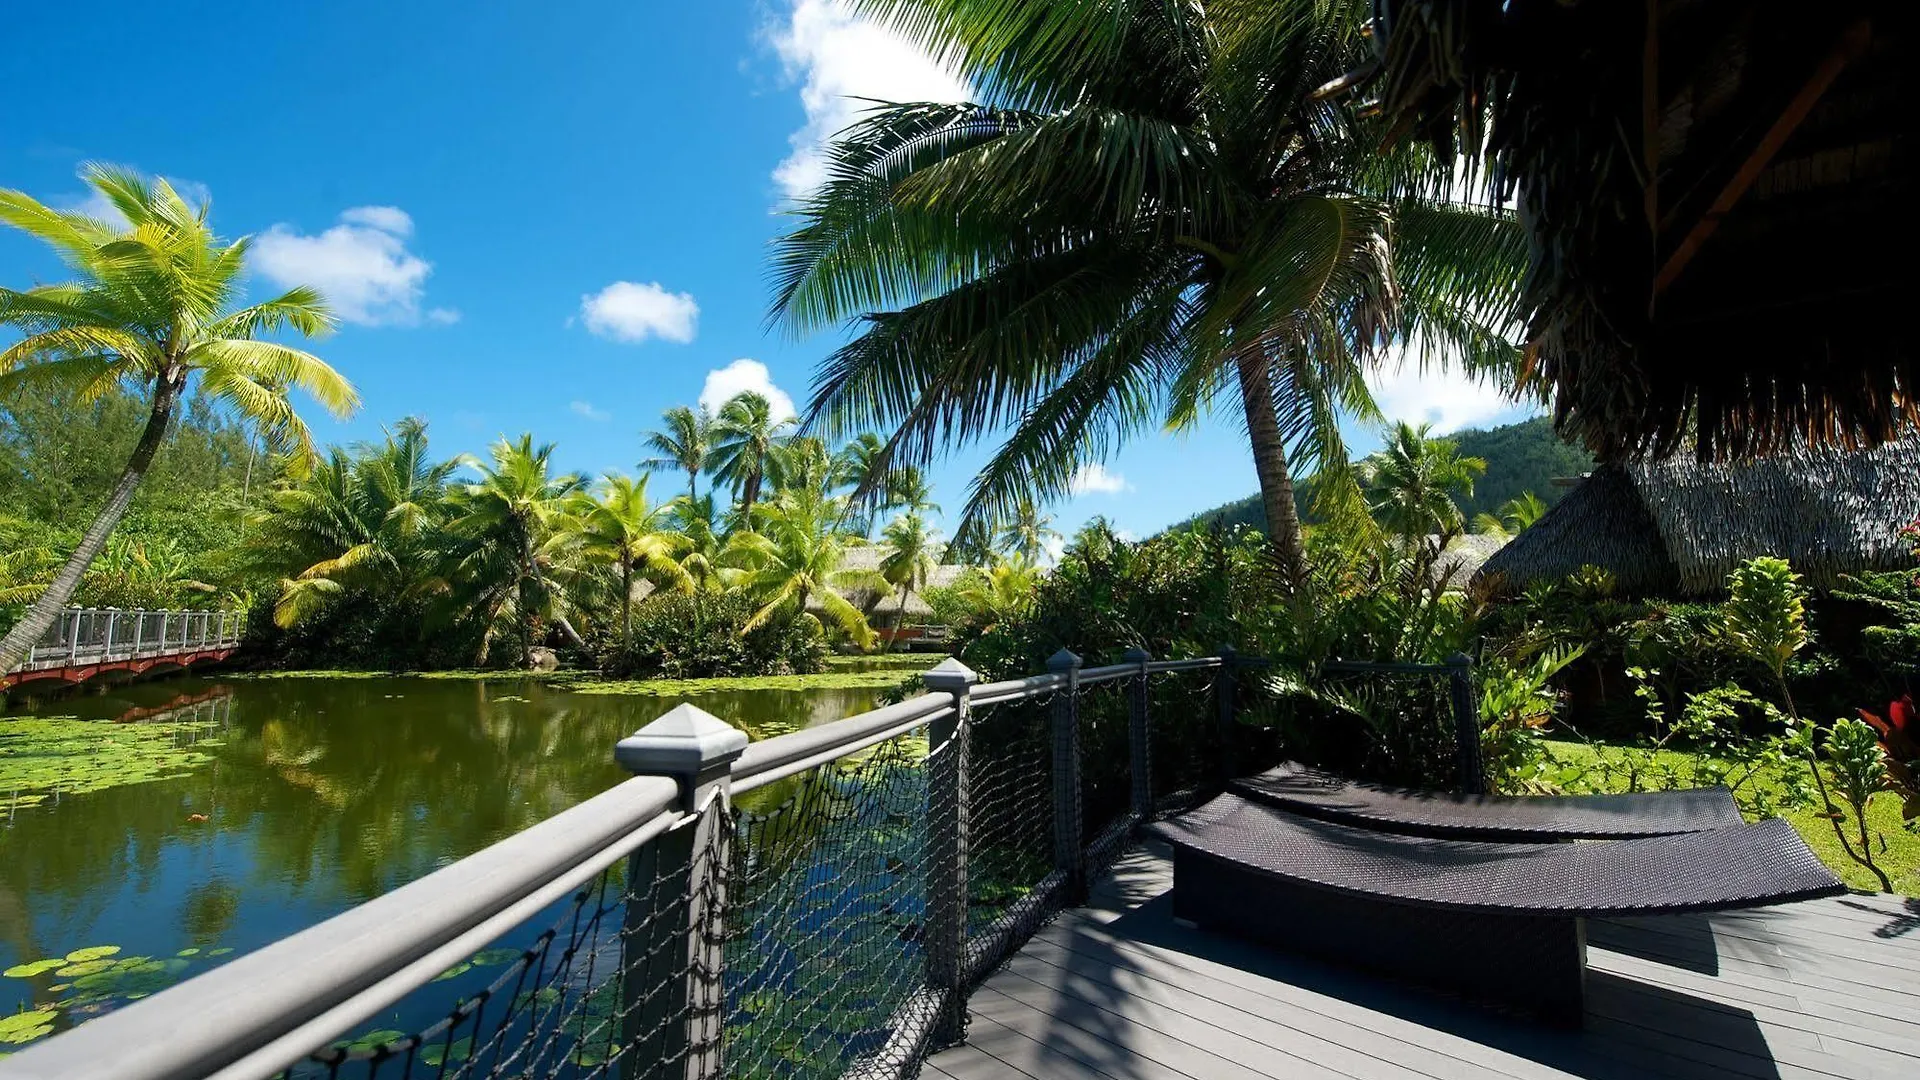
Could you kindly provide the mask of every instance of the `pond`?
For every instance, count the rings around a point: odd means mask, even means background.
[[[582,693],[532,680],[400,677],[227,679],[190,677],[126,686],[0,717],[0,753],[44,787],[0,791],[0,969],[16,969],[0,981],[0,1018],[60,1000],[60,1027],[294,932],[432,871],[598,793],[625,778],[611,756],[616,740],[685,700],[763,737],[848,716],[879,704],[881,688],[720,690],[688,697]],[[36,1030],[17,1022],[0,1031],[0,1053],[15,1048]],[[57,958],[65,963],[38,971],[18,971]]]

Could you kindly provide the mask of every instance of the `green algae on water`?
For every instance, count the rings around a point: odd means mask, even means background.
[[[219,727],[212,721],[161,722],[123,724],[67,717],[0,719],[0,811],[34,806],[61,794],[81,794],[125,785],[181,777],[214,759],[203,750],[220,744],[218,740],[204,737]]]

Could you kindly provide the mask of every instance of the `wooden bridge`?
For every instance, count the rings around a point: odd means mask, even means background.
[[[244,627],[243,613],[228,611],[81,609],[65,610],[17,668],[0,675],[0,693],[29,682],[82,683],[109,672],[137,675],[157,670],[170,670],[228,658],[238,647]]]

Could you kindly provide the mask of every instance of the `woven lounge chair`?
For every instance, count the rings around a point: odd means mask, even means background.
[[[1628,838],[1664,835],[1741,825],[1743,821],[1729,789],[1718,787],[1666,792],[1583,796],[1480,796],[1416,791],[1355,781],[1289,761],[1262,773],[1230,781],[1228,789],[1236,794],[1305,815],[1381,831],[1450,838],[1527,841]]]
[[[1382,832],[1292,813],[1230,794],[1149,828],[1175,848],[1174,913],[1183,921],[1341,963],[1347,963],[1537,1015],[1550,1022],[1578,1026],[1584,1013],[1585,917],[1601,915],[1647,915],[1753,907],[1838,894],[1845,889],[1782,819],[1674,835],[1591,843],[1540,844],[1456,840]]]

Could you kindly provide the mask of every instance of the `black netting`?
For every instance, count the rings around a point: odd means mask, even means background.
[[[969,827],[968,896],[969,977],[977,979],[1031,934],[1052,904],[1045,887],[1055,867],[1052,733],[1051,720],[1058,695],[1051,693],[1032,699],[976,708],[969,733]]]
[[[313,1077],[394,1078],[544,1077],[569,1080],[648,1074],[648,1069],[664,1063],[686,1078],[718,1076],[722,998],[714,970],[732,824],[718,810],[708,824],[683,826],[638,857],[604,871],[560,906],[559,916],[525,938],[517,933],[453,966],[400,1005],[392,1020],[418,1015],[427,1002],[452,1000],[451,1008],[411,1032],[375,1023],[281,1074],[289,1079]],[[627,880],[637,872],[641,884],[630,890]],[[443,982],[463,989],[438,990]]]

